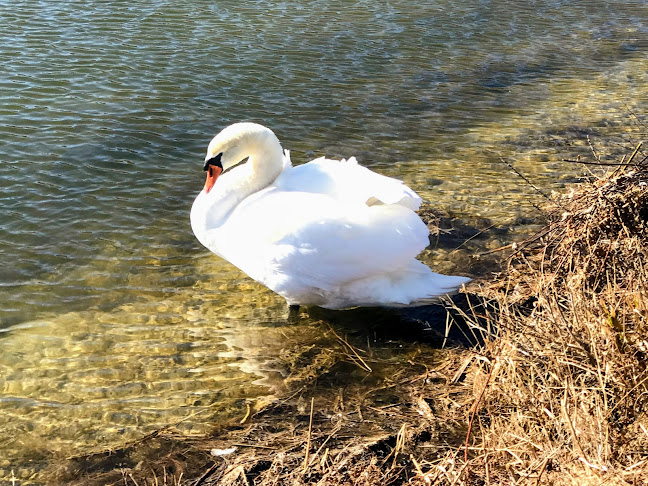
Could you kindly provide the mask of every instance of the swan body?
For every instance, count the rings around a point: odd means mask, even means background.
[[[205,187],[195,200],[191,212],[192,229],[199,241],[210,250],[283,297],[292,305],[315,305],[330,309],[340,309],[361,306],[401,306],[426,304],[438,297],[456,291],[468,278],[436,274],[415,258],[428,244],[428,229],[415,212],[422,200],[415,192],[398,180],[380,175],[358,164],[355,158],[339,161],[320,158],[293,168],[288,151],[283,151],[277,138],[271,130],[255,123],[237,123],[224,129],[209,143],[204,169],[208,172]]]

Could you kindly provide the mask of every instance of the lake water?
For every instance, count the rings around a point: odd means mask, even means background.
[[[530,229],[540,196],[501,160],[510,162],[542,191],[552,191],[588,171],[562,158],[593,160],[593,150],[605,160],[617,160],[647,136],[645,108],[648,97],[648,3],[644,1],[356,1],[337,0],[178,2],[16,0],[0,2],[0,219],[0,480],[37,478],[38,470],[52,457],[117,446],[163,425],[179,422],[187,432],[204,430],[207,421],[245,412],[245,401],[271,393],[282,378],[275,361],[289,347],[308,346],[321,331],[317,320],[304,316],[299,328],[287,324],[285,302],[199,246],[189,227],[189,207],[203,184],[202,160],[210,137],[232,122],[250,119],[272,127],[297,164],[324,154],[333,157],[355,156],[376,171],[405,180],[433,206],[471,225],[476,220],[510,230],[503,236],[478,238],[455,253],[444,247],[426,253],[423,260],[440,271],[473,275],[477,270],[467,253],[499,246]],[[413,345],[405,339],[393,346]]]

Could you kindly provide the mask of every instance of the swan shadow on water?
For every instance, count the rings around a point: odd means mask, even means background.
[[[396,340],[419,341],[439,348],[453,346],[470,347],[483,345],[488,336],[496,333],[481,311],[484,306],[492,306],[492,302],[486,302],[483,297],[479,297],[473,294],[458,293],[445,299],[437,304],[414,307],[390,308],[380,307],[362,307],[346,310],[330,310],[314,306],[302,307],[301,312],[305,312],[309,318],[323,321],[338,329],[355,334],[374,334],[383,339]],[[297,306],[291,306],[288,323],[299,324],[300,310]]]

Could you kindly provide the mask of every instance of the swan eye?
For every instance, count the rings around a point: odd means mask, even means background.
[[[203,170],[206,171],[208,170],[210,166],[216,166],[222,169],[223,169],[221,159],[223,154],[222,152],[211,158],[206,161]]]

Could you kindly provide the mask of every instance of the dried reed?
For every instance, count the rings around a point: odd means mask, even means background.
[[[486,344],[487,358],[474,364],[474,406],[465,413],[476,414],[474,427],[479,431],[466,439],[466,456],[448,452],[442,461],[429,465],[431,471],[442,471],[441,479],[450,484],[646,484],[648,480],[648,371],[648,276],[645,269],[648,258],[648,167],[644,164],[619,169],[593,182],[585,184],[557,198],[548,227],[517,250],[499,280],[483,288],[483,294],[495,302],[485,317],[500,335]],[[420,469],[428,466],[421,460]]]

